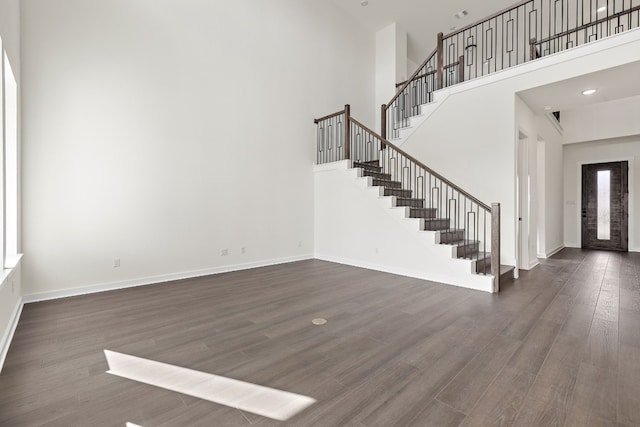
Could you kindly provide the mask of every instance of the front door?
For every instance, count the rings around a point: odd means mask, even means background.
[[[624,251],[628,251],[628,161],[582,165],[582,248],[589,249],[598,249]]]

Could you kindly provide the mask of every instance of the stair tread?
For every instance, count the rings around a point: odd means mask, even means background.
[[[477,251],[473,251],[468,254],[464,257],[458,257],[458,259],[465,259],[475,261],[482,261],[485,259],[489,261],[491,260],[491,255],[489,252]]]
[[[455,229],[451,228],[453,229],[441,230],[440,233],[443,234],[449,234],[464,233],[465,230],[463,229]],[[451,241],[453,242],[448,242],[450,243],[454,243],[458,241]],[[460,240],[462,240],[461,238]]]
[[[373,178],[373,185],[376,186],[387,186],[384,184],[388,184],[390,186],[395,186],[395,188],[399,188],[401,186],[401,182],[383,179],[376,178],[374,177],[370,177]]]
[[[453,246],[464,246],[468,245],[477,244],[481,242],[478,240],[457,240],[459,241],[455,241],[446,243],[444,243]]]
[[[399,194],[397,193],[403,193],[403,191],[406,195],[408,191],[410,195],[411,190],[404,190],[401,188],[385,188],[385,196],[392,196],[401,197],[397,195]],[[387,192],[391,194],[386,194]]]
[[[429,212],[437,211],[437,208],[421,207],[423,208],[416,207],[414,208],[412,208],[412,210],[421,211],[431,211]],[[416,199],[419,200],[423,200],[421,199]]]
[[[392,175],[381,172],[376,172],[364,169],[364,175],[367,176],[371,176],[375,178],[389,180],[390,180]]]

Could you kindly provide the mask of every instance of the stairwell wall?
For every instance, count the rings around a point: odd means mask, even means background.
[[[438,106],[415,132],[410,135],[402,147],[407,151],[464,189],[487,203],[498,202],[502,203],[501,232],[502,244],[501,263],[515,266],[515,166],[516,156],[515,145],[518,135],[515,94],[520,91],[608,68],[640,60],[640,31],[633,30],[623,34],[605,39],[533,62],[524,64],[478,79],[436,92],[435,97]],[[561,169],[553,174],[562,174]],[[557,161],[554,167],[559,168]]]
[[[24,139],[24,274],[25,292],[34,300],[313,257],[313,173],[315,130],[312,118],[339,110],[347,102],[367,124],[374,122],[375,37],[331,3],[318,0],[229,1],[85,0],[23,0],[22,4]]]

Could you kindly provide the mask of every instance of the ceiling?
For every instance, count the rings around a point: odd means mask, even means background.
[[[368,6],[361,6],[361,0],[331,0],[339,7],[344,10],[367,28],[374,31],[379,30],[395,22],[408,33],[408,58],[419,65],[436,47],[436,37],[439,32],[446,34],[453,31],[452,27],[459,28],[469,25],[516,3],[514,0],[438,0],[368,0]],[[455,15],[465,9],[469,14],[458,20]]]
[[[548,112],[545,107],[551,107],[550,111],[564,111],[623,98],[640,95],[640,81],[637,77],[640,73],[640,61],[592,73],[542,86],[518,93],[524,102],[537,114]],[[582,91],[587,89],[597,89],[596,93],[588,96],[582,95]]]
[[[439,0],[368,0],[368,6],[361,6],[362,0],[331,0],[339,7],[371,31],[377,31],[395,22],[408,33],[408,58],[419,65],[436,47],[437,33],[441,32],[445,34],[481,20],[518,2],[513,0]],[[560,111],[578,108],[622,98],[640,95],[640,63],[635,63],[566,80],[524,91],[519,94],[535,113],[546,113],[545,107],[552,107],[551,111]],[[587,88],[598,88],[598,93],[588,97],[580,93]],[[464,9],[469,13],[460,19],[455,16]]]

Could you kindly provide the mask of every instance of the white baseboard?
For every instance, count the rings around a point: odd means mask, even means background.
[[[0,372],[1,372],[12,340],[17,327],[18,323],[24,304],[22,297],[16,301],[16,303],[11,318],[9,325],[5,331],[1,341],[0,342]]]
[[[537,257],[543,259],[547,259],[551,257],[559,252],[566,247],[563,244],[555,249],[546,253],[547,254],[538,254]]]
[[[382,265],[359,260],[332,256],[328,255],[316,254],[315,259],[361,268],[408,277],[434,282],[486,292],[493,292],[493,283],[492,279],[485,280],[484,276],[471,277],[467,284],[461,284],[452,282],[450,277],[427,274],[423,271],[418,271],[395,266]]]
[[[39,293],[25,296],[21,299],[24,304],[70,297],[90,294],[134,287],[150,285],[172,281],[187,279],[243,270],[287,263],[304,260],[313,259],[313,254],[308,254],[297,256],[265,260],[255,262],[231,265],[199,270],[161,275],[123,281],[99,284],[57,291]]]

